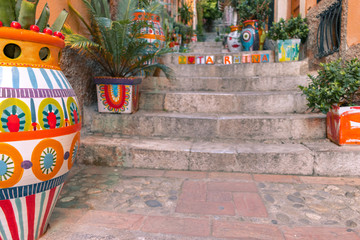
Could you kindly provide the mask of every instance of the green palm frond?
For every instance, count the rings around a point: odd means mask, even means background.
[[[137,1],[131,0],[119,0],[118,5],[117,19],[121,20],[125,20],[132,19],[132,16],[135,11],[137,7]]]

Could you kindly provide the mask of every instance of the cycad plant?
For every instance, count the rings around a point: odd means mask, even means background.
[[[151,73],[157,68],[161,69],[167,77],[171,77],[171,69],[164,65],[154,61],[153,60],[170,51],[168,48],[158,49],[155,45],[142,38],[142,29],[149,27],[145,21],[132,21],[134,11],[138,6],[139,2],[135,0],[120,0],[118,4],[117,16],[115,20],[111,19],[110,14],[110,8],[107,0],[82,0],[87,7],[90,18],[90,25],[88,25],[82,16],[69,4],[70,7],[84,24],[87,28],[91,36],[90,38],[74,33],[67,29],[66,34],[66,43],[72,48],[98,62],[106,75],[113,77],[129,77],[136,76],[143,72],[147,75]]]
[[[36,10],[39,0],[0,0],[0,20],[2,25],[8,27],[20,28],[25,29],[30,29],[36,31],[44,31],[47,27],[50,14],[49,8],[46,3],[39,18],[40,19],[35,20]],[[63,10],[55,21],[51,27],[52,33],[47,28],[46,33],[51,34],[56,32],[60,32],[63,26],[68,14],[66,10]]]

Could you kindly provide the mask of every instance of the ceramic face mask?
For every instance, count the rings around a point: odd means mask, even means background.
[[[240,33],[239,31],[233,31],[228,35],[227,42],[228,48],[230,51],[231,52],[240,52],[241,50]]]

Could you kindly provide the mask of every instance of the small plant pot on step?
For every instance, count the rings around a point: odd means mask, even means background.
[[[276,43],[275,53],[276,59],[277,62],[294,61],[298,61],[299,59],[300,45],[300,39],[287,39],[285,40],[277,40]]]
[[[96,84],[97,91],[98,109],[99,112],[108,113],[133,113],[138,110],[139,102],[139,88],[142,78],[127,78],[105,77],[95,77],[94,81]]]
[[[339,145],[356,144],[360,144],[360,106],[344,107],[333,106],[331,110],[327,114],[327,136],[330,140]]]

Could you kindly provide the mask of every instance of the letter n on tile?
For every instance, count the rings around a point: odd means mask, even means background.
[[[259,54],[253,54],[252,57],[252,63],[260,63],[261,59],[261,55]]]
[[[185,56],[179,56],[178,61],[179,59],[179,64],[187,64],[187,57]]]

